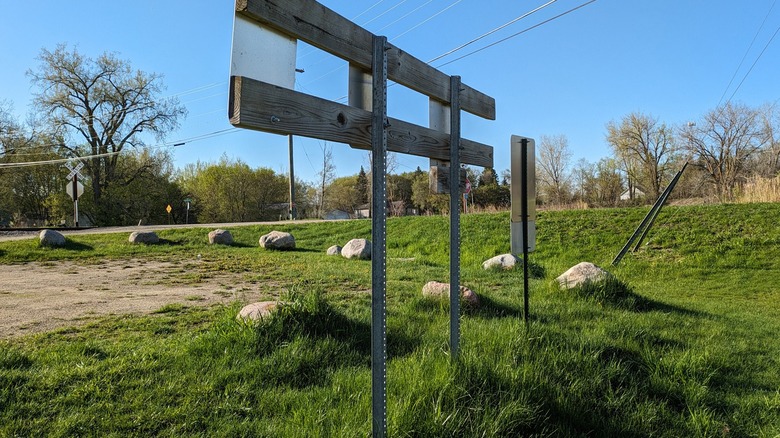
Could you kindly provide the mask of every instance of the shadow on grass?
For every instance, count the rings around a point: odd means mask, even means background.
[[[465,307],[464,310],[467,315],[485,318],[502,318],[506,317],[521,318],[523,317],[523,310],[521,307],[517,307],[498,302],[489,297],[484,295],[480,295],[480,303],[479,307]]]
[[[348,367],[371,368],[371,327],[369,323],[349,318],[326,302],[315,292],[280,307],[272,317],[261,320],[254,329],[254,350],[257,357],[269,366],[262,366],[263,380],[278,386],[287,386],[297,388],[326,385],[334,371]],[[387,356],[404,357],[417,349],[421,341],[402,329],[387,331]]]
[[[314,253],[323,252],[318,250],[307,248],[282,249],[263,248],[258,245],[247,245],[253,247],[255,246],[261,249],[270,253],[280,254],[287,253]]]
[[[87,251],[92,250],[95,248],[93,246],[78,242],[73,241],[69,239],[66,239],[66,243],[64,247],[65,249],[75,251]]]
[[[541,265],[529,260],[528,268],[529,278],[534,279],[541,279],[545,278],[547,273],[545,267]],[[488,270],[489,272],[500,273],[507,271],[513,271],[517,272],[521,275],[523,274],[522,257],[520,257],[519,261],[513,268],[505,270],[499,267],[493,267]]]
[[[150,245],[153,246],[181,246],[185,243],[179,240],[172,240],[163,238],[159,238],[158,242]]]
[[[604,281],[592,283],[588,282],[581,286],[571,289],[578,297],[594,301],[602,305],[637,312],[651,312],[655,311],[667,313],[676,313],[691,316],[707,316],[707,314],[702,312],[668,304],[650,299],[635,293],[632,288],[616,278],[610,276]]]

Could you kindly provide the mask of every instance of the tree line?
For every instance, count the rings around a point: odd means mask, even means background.
[[[223,157],[217,162],[192,164],[176,170],[168,151],[144,143],[150,136],[159,142],[176,127],[187,111],[175,97],[162,97],[162,76],[131,69],[130,62],[108,52],[92,59],[62,44],[51,50],[42,49],[37,67],[27,72],[34,87],[34,111],[24,122],[14,118],[11,103],[0,100],[0,226],[72,224],[73,203],[64,190],[68,171],[62,161],[77,160],[83,164],[85,192],[78,201],[81,214],[93,225],[130,225],[139,223],[252,221],[287,218],[290,213],[288,176],[266,168],[252,168],[240,160]],[[605,140],[612,154],[593,163],[583,159],[572,163],[573,152],[566,135],[540,136],[536,153],[538,203],[550,206],[565,206],[575,203],[596,207],[649,203],[655,200],[685,162],[691,165],[672,196],[710,198],[726,202],[733,201],[750,178],[775,178],[780,170],[780,112],[775,105],[750,106],[728,102],[695,119],[676,126],[639,111],[605,124]],[[315,182],[295,181],[297,217],[323,217],[336,210],[354,217],[370,214],[371,176],[361,167],[355,175],[336,178],[330,148],[322,146],[322,167]],[[427,168],[399,174],[390,154],[387,181],[388,210],[391,215],[448,213],[448,196],[430,193]],[[466,168],[473,188],[468,197],[468,206],[501,209],[509,207],[509,171]]]
[[[733,202],[747,182],[755,178],[777,178],[780,168],[780,113],[776,105],[768,104],[757,107],[728,102],[695,119],[677,126],[668,124],[651,115],[635,112],[606,124],[606,140],[613,154],[594,163],[583,160],[571,163],[571,149],[565,136],[542,136],[537,147],[537,172],[540,202],[553,205],[582,202],[590,206],[611,206],[651,202],[658,198],[676,173],[687,162],[690,166],[672,196],[685,199],[691,197],[715,199],[721,202]]]

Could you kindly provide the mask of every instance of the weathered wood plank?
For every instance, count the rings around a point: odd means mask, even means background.
[[[255,21],[271,27],[330,53],[370,71],[373,34],[314,0],[236,0],[236,12]],[[391,44],[388,51],[388,75],[390,79],[421,93],[445,103],[450,103],[449,76]],[[461,107],[465,111],[490,120],[495,120],[495,99],[464,84],[461,93]]]
[[[234,126],[286,135],[290,134],[349,144],[353,147],[361,149],[371,149],[371,112],[262,82],[243,77],[231,77],[230,89],[229,118]],[[449,134],[391,118],[388,130],[388,151],[396,152],[444,160],[449,159]],[[466,164],[493,168],[493,147],[462,138],[461,145],[461,161]]]
[[[429,173],[429,188],[432,193],[439,194],[450,194],[450,167],[446,166],[431,166]],[[467,170],[461,167],[460,174],[459,189],[461,193],[465,192],[467,176]]]

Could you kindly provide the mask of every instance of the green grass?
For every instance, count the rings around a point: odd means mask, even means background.
[[[647,209],[618,209],[540,213],[537,250],[530,258],[543,275],[531,280],[531,324],[522,325],[522,271],[482,271],[481,261],[509,250],[508,214],[475,214],[462,217],[462,283],[480,293],[482,307],[463,310],[461,356],[453,364],[448,352],[448,305],[420,298],[420,288],[429,280],[448,281],[448,218],[440,217],[390,219],[388,226],[388,425],[391,436],[666,436],[671,437],[780,436],[780,226],[780,204],[665,208],[640,251],[626,256],[618,268],[608,266]],[[123,234],[72,237],[66,249],[39,248],[36,240],[0,243],[0,264],[69,259],[89,264],[105,259],[147,258],[190,261],[202,256],[188,282],[215,272],[234,272],[260,285],[270,282],[286,291],[283,299],[291,304],[255,327],[234,320],[240,306],[202,308],[172,303],[145,317],[107,317],[82,326],[0,342],[0,436],[365,436],[370,433],[370,263],[325,256],[326,247],[357,237],[370,238],[370,221],[279,226],[295,235],[299,250],[279,253],[258,248],[257,240],[269,227],[234,228],[235,247],[208,247],[204,228],[160,232],[163,244],[147,247],[130,245]],[[560,292],[553,278],[582,260],[608,267],[618,280],[588,290]]]

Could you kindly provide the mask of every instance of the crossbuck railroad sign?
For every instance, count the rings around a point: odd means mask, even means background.
[[[84,166],[83,162],[78,162],[75,167],[70,164],[69,162],[66,162],[65,165],[70,171],[71,172],[67,175],[66,179],[70,180],[74,177],[84,179],[83,175],[79,172]]]
[[[372,432],[375,437],[386,437],[386,156],[389,151],[428,157],[439,174],[449,171],[450,213],[450,348],[452,358],[457,357],[459,339],[460,227],[461,177],[461,163],[493,168],[493,147],[460,137],[460,110],[488,119],[495,120],[495,99],[461,83],[460,76],[449,76],[387,42],[387,37],[374,35],[314,0],[236,0],[233,39],[228,117],[234,126],[284,135],[296,135],[348,144],[352,147],[372,151],[372,302],[371,306]],[[349,65],[349,104],[345,105],[294,91],[296,51],[298,39],[347,61]],[[429,128],[390,118],[387,114],[387,84],[389,79],[429,97]]]

